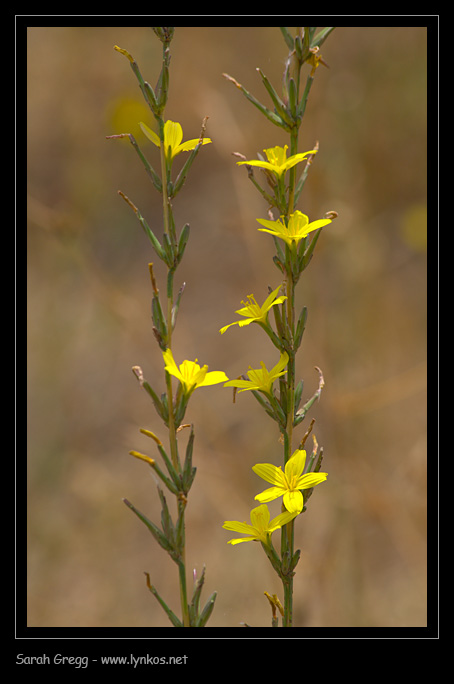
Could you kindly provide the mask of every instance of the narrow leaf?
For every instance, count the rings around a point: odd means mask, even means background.
[[[165,260],[165,254],[163,249],[159,241],[149,227],[146,221],[135,206],[127,196],[123,192],[119,191],[118,192],[120,195],[128,204],[134,211],[146,234],[149,238],[157,254],[161,259]]]
[[[162,350],[166,350],[167,346],[168,332],[167,327],[162,310],[159,297],[158,295],[154,295],[152,299],[152,319],[157,331],[159,336],[158,341]]]
[[[223,76],[228,80],[233,83],[236,87],[242,91],[246,98],[264,114],[271,122],[287,131],[290,131],[290,129],[286,122],[279,116],[270,110],[261,103],[248,91],[232,77],[224,73]]]
[[[147,586],[150,591],[155,597],[158,601],[166,613],[174,627],[183,627],[182,623],[172,610],[171,610],[160,596],[155,588],[150,582],[149,574],[145,573],[147,580]]]
[[[217,592],[213,592],[209,598],[199,617],[196,620],[196,627],[204,627],[212,613],[214,608],[214,604],[217,596]]]
[[[177,263],[179,263],[183,256],[187,243],[189,239],[190,227],[188,223],[186,223],[183,228],[180,234],[178,245],[177,259]]]
[[[293,125],[293,122],[287,111],[283,102],[266,76],[259,67],[257,70],[260,74],[264,85],[268,92],[274,104],[277,114],[289,125]],[[291,111],[296,111],[296,107],[295,109]]]
[[[183,481],[184,493],[187,494],[188,493],[193,480],[192,473],[193,469],[192,466],[192,462],[193,448],[195,436],[193,426],[191,426],[191,431],[186,449],[185,461],[183,468]]]
[[[146,526],[160,546],[170,554],[174,554],[174,550],[162,531],[143,514],[130,503],[127,499],[123,499],[124,502]]]
[[[161,521],[163,530],[167,538],[171,544],[174,549],[176,548],[176,542],[175,529],[167,504],[166,499],[163,492],[159,486],[158,491],[161,503]]]
[[[295,337],[294,342],[295,351],[299,348],[305,328],[307,319],[307,307],[303,307],[301,312],[297,324]]]
[[[194,625],[199,614],[199,606],[201,593],[202,589],[205,579],[205,571],[206,569],[204,565],[201,576],[196,582],[191,603],[189,607],[189,610],[191,618],[191,621]]]
[[[320,47],[326,39],[330,34],[336,27],[326,27],[321,31],[320,31],[314,39],[312,43],[311,47]]]
[[[159,416],[163,419],[166,424],[168,420],[168,412],[159,398],[150,385],[147,381],[143,381],[142,385],[143,387],[151,397],[157,412]]]
[[[293,38],[286,27],[279,27],[289,49],[291,52],[294,48],[294,40]]]
[[[322,229],[315,232],[311,241],[309,245],[302,256],[299,260],[299,271],[300,273],[307,268],[312,258],[315,247],[322,231]]]

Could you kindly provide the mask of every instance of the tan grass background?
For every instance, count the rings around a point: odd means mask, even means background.
[[[154,84],[159,72],[160,44],[148,27],[42,27],[28,28],[28,626],[93,627],[170,626],[165,615],[145,586],[144,570],[174,610],[179,613],[176,567],[121,501],[125,496],[157,523],[160,512],[155,486],[146,466],[127,455],[131,448],[154,455],[153,443],[138,432],[142,426],[166,436],[151,403],[130,370],[137,363],[156,390],[164,391],[161,357],[151,331],[148,262],[157,260],[138,222],[116,192],[121,189],[137,205],[159,236],[161,229],[161,203],[130,143],[105,139],[110,133],[133,132],[151,162],[158,166],[156,150],[141,134],[137,121],[152,122],[127,59],[112,49],[115,44],[133,53],[145,78]],[[329,68],[319,67],[301,132],[301,151],[321,143],[298,207],[314,219],[333,209],[340,217],[324,231],[298,292],[298,306],[308,305],[308,323],[298,362],[306,401],[318,387],[315,365],[322,367],[326,383],[321,402],[312,409],[317,440],[324,448],[329,481],[318,487],[297,527],[296,545],[303,550],[295,581],[295,623],[304,627],[421,626],[426,625],[426,29],[422,27],[338,27],[321,49]],[[174,208],[178,229],[189,221],[192,235],[175,284],[187,283],[173,340],[176,360],[197,359],[234,377],[263,360],[269,367],[277,361],[275,350],[257,325],[218,334],[250,292],[260,300],[279,283],[271,237],[257,231],[256,218],[265,216],[266,206],[230,153],[238,151],[251,158],[266,147],[286,143],[285,134],[266,120],[221,74],[228,72],[264,102],[270,103],[255,67],[260,67],[278,88],[288,50],[277,27],[177,27],[172,45],[170,95],[165,117],[182,122],[185,139],[198,137],[203,116],[209,116],[207,133],[214,141],[201,151]],[[281,462],[277,429],[246,392],[233,405],[231,391],[215,387],[195,392],[186,418],[195,424],[195,463],[199,469],[187,508],[188,570],[208,568],[204,598],[217,589],[219,598],[209,626],[269,625],[271,613],[263,591],[281,594],[280,584],[257,543],[231,547],[222,524],[225,519],[247,520],[261,484],[250,468],[257,462]],[[164,291],[163,270],[156,266],[158,282]]]

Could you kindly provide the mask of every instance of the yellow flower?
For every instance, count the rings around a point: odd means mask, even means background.
[[[279,177],[284,174],[289,169],[305,159],[308,155],[315,154],[318,150],[313,150],[306,152],[293,155],[287,159],[287,152],[288,146],[286,145],[283,147],[277,146],[273,148],[264,149],[268,161],[254,160],[237,162],[238,165],[246,164],[250,166],[254,166],[263,168],[273,172]]]
[[[293,242],[297,243],[311,232],[331,223],[331,219],[321,219],[311,222],[305,214],[297,210],[289,218],[287,226],[283,220],[274,221],[263,219],[256,220],[267,228],[257,229],[263,232],[267,232],[284,240],[290,247]]]
[[[222,335],[230,326],[238,324],[241,327],[248,325],[253,322],[265,323],[269,312],[272,307],[284,301],[288,297],[284,296],[276,297],[281,287],[280,285],[277,289],[271,292],[261,307],[257,303],[253,295],[248,295],[249,303],[241,302],[245,307],[235,312],[247,318],[241,321],[237,321],[226,326],[220,329]]]
[[[182,143],[183,135],[183,131],[180,123],[167,120],[164,126],[164,147],[166,154],[168,154],[171,160],[177,155],[182,152],[194,149],[200,142],[204,145],[212,142],[210,138],[194,139]],[[142,122],[140,122],[140,126],[145,135],[158,147],[160,147],[160,140],[158,136],[155,132]]]
[[[261,391],[271,396],[273,381],[286,373],[285,367],[289,361],[289,357],[287,353],[283,352],[277,365],[269,371],[266,369],[265,364],[261,362],[262,369],[250,369],[247,373],[249,380],[238,379],[229,381],[224,384],[224,387],[233,387],[242,388],[238,391],[254,390]]]
[[[189,394],[198,387],[211,385],[224,382],[229,379],[224,372],[218,371],[208,372],[208,365],[200,367],[197,362],[197,358],[194,362],[186,360],[178,367],[174,360],[171,350],[167,349],[163,354],[165,365],[165,370],[170,374],[174,376],[179,380],[183,387],[185,394]]]
[[[299,514],[303,509],[304,503],[303,496],[300,490],[308,489],[313,487],[327,479],[327,473],[312,473],[302,474],[304,469],[306,458],[306,452],[303,450],[296,450],[285,466],[285,472],[282,472],[281,468],[270,464],[258,464],[252,467],[253,471],[266,481],[274,485],[256,496],[255,499],[261,502],[269,502],[283,495],[283,502],[285,507],[290,513]]]
[[[267,506],[263,504],[252,510],[250,514],[251,524],[245,522],[227,521],[223,524],[223,528],[232,531],[249,535],[250,536],[230,540],[228,543],[234,545],[242,542],[255,541],[260,541],[267,545],[270,543],[270,536],[273,532],[289,522],[296,516],[296,514],[287,512],[282,513],[270,521],[270,514]]]

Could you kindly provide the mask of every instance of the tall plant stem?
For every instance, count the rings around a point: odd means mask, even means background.
[[[170,238],[170,208],[167,187],[167,167],[165,155],[164,140],[164,123],[162,119],[159,122],[161,147],[160,148],[161,168],[163,207],[164,229],[165,234]],[[170,442],[172,463],[174,468],[178,469],[178,459],[176,433],[172,393],[172,383],[170,374],[166,373],[167,383],[169,412],[169,424]],[[168,337],[167,344],[169,349],[171,349],[171,344],[172,326],[171,315],[173,303],[173,288],[171,287],[172,277],[169,271],[167,282],[167,333]]]
[[[290,247],[285,247],[288,251],[286,279],[286,307],[287,327],[290,345],[289,358],[287,369],[287,414],[286,437],[284,441],[284,466],[293,453],[293,438],[295,375],[295,359],[296,351],[294,347],[295,323],[295,284],[291,266]],[[291,628],[293,617],[293,575],[287,577],[283,580],[284,598],[284,613],[283,626]],[[294,551],[294,522],[293,520],[282,529],[281,538],[281,552],[283,563],[291,561]],[[289,174],[289,183],[287,213],[286,217],[287,221],[294,210],[294,204],[296,180],[296,168],[292,167]],[[298,129],[296,125],[290,132],[290,155],[297,154],[298,146]]]
[[[289,361],[287,374],[288,392],[287,425],[288,445],[288,449],[285,455],[285,464],[293,452],[292,447],[294,412],[295,367],[295,357],[296,351],[294,348],[294,322],[295,316],[294,312],[295,302],[295,284],[291,266],[291,259],[287,258],[286,289],[287,320],[290,339],[291,352],[289,355]],[[288,220],[294,209],[294,200],[296,181],[296,172],[295,167],[291,167],[289,177],[289,195],[286,220]],[[294,127],[291,132],[290,145],[290,155],[297,155],[298,143],[298,128]]]
[[[181,520],[182,537],[180,551],[180,557],[178,562],[179,570],[180,598],[183,622],[184,627],[190,627],[189,610],[188,606],[185,555],[185,527],[184,516],[185,504],[177,500],[178,513]],[[168,175],[167,171],[166,154],[164,143],[164,121],[160,118],[159,123],[160,139],[161,143],[160,148],[161,170],[163,205],[164,232],[171,240],[170,219],[170,205],[167,188]],[[177,471],[179,467],[178,450],[173,401],[172,379],[170,374],[166,372],[166,380],[169,418],[168,422],[169,428],[169,435],[172,464]],[[167,278],[167,347],[171,349],[173,295],[173,271],[169,268]]]
[[[286,432],[284,440],[284,466],[287,462],[293,453],[292,445],[293,433],[294,399],[295,377],[295,351],[291,348],[287,370],[287,421]],[[283,563],[288,562],[292,559],[293,555],[294,519],[282,528],[281,535],[281,555]],[[288,627],[292,627],[293,601],[293,577],[291,576],[283,580],[284,596],[284,611],[283,626]],[[291,344],[293,348],[294,324],[294,284],[292,275],[289,271],[287,274],[287,323],[291,338]]]

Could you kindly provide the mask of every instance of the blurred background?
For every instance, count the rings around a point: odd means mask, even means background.
[[[112,48],[116,44],[133,54],[145,79],[154,84],[160,71],[161,43],[148,27],[28,27],[28,626],[122,627],[171,626],[145,584],[144,572],[178,614],[177,568],[121,500],[124,496],[156,523],[160,519],[160,504],[150,469],[127,454],[131,448],[158,457],[153,442],[138,432],[142,426],[166,439],[166,431],[130,369],[137,364],[158,393],[165,391],[162,358],[152,332],[148,262],[154,261],[158,286],[165,291],[164,272],[136,217],[116,191],[122,190],[138,207],[158,236],[162,234],[161,201],[128,139],[106,140],[107,135],[132,132],[151,163],[159,169],[158,150],[143,136],[137,122],[153,123],[127,59]],[[302,551],[295,580],[295,625],[319,627],[426,626],[426,105],[427,28],[423,27],[339,27],[320,50],[330,68],[318,67],[300,134],[300,152],[321,145],[297,207],[313,220],[334,209],[340,217],[324,230],[298,289],[298,308],[308,306],[308,323],[298,359],[298,376],[304,379],[303,403],[318,387],[317,365],[324,371],[325,390],[296,433],[301,438],[312,420],[329,479],[316,489],[305,514],[298,521],[295,546]],[[219,328],[239,318],[234,312],[251,292],[260,303],[279,282],[271,236],[257,231],[256,218],[266,217],[266,206],[231,153],[239,152],[252,159],[266,147],[287,144],[286,134],[266,120],[221,73],[228,72],[265,104],[270,104],[256,66],[279,88],[288,50],[278,27],[177,27],[171,47],[170,93],[165,117],[182,123],[185,140],[198,137],[205,115],[213,144],[203,147],[174,206],[177,230],[189,221],[192,233],[175,284],[186,283],[172,348],[177,362],[196,359],[233,378],[264,361],[268,368],[278,362],[276,351],[258,326],[234,327],[221,337]],[[264,591],[282,596],[281,584],[258,544],[227,545],[233,535],[221,528],[225,520],[247,520],[263,483],[250,469],[256,462],[282,462],[277,429],[249,393],[239,394],[233,404],[231,391],[216,385],[195,391],[185,419],[195,425],[195,465],[199,468],[187,507],[187,563],[189,576],[207,566],[204,598],[217,589],[218,597],[209,627],[269,626],[270,610]],[[271,503],[272,516],[278,514],[280,502]]]

